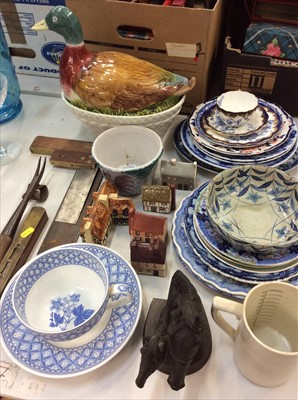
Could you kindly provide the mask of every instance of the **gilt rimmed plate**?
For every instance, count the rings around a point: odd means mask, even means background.
[[[81,338],[81,342],[73,346],[68,342],[64,346],[72,346],[64,348],[60,345],[55,345],[43,340],[40,336],[30,333],[18,319],[12,307],[12,294],[15,278],[10,282],[2,296],[0,304],[0,326],[2,346],[17,365],[33,374],[49,378],[66,378],[81,375],[101,367],[113,358],[126,344],[135,330],[140,316],[142,304],[142,297],[139,279],[133,268],[129,265],[125,259],[116,252],[103,246],[90,244],[73,244],[69,246],[83,248],[98,257],[107,269],[109,276],[110,283],[126,283],[131,289],[132,301],[125,305],[106,311],[104,324],[100,321],[101,326],[98,334],[95,330],[99,327],[93,327],[96,336],[92,339],[92,332]]]
[[[202,135],[208,140],[216,145],[219,144],[224,146],[237,147],[250,147],[262,144],[273,137],[279,131],[280,123],[279,117],[275,112],[271,112],[268,107],[268,112],[269,116],[268,123],[262,127],[258,132],[258,130],[244,136],[240,135],[232,135],[228,136],[224,134],[214,130],[210,127],[207,124],[203,116],[201,122],[202,131]]]
[[[252,132],[245,135],[228,135],[219,131],[215,130],[207,124],[206,119],[206,114],[202,116],[201,121],[201,132],[207,139],[216,144],[218,143],[221,144],[234,147],[251,147],[252,145],[261,144],[273,137],[279,130],[281,123],[281,119],[279,115],[274,110],[267,106],[262,107],[268,115],[268,119],[265,125],[258,130],[253,130]]]
[[[174,136],[174,143],[177,150],[187,159],[191,161],[196,161],[199,163],[203,163],[203,165],[207,165],[207,169],[217,172],[225,169],[234,167],[240,164],[238,161],[234,161],[234,157],[229,157],[225,160],[222,160],[209,155],[198,147],[194,145],[190,132],[187,120],[185,120],[175,129]],[[291,134],[296,140],[293,147],[288,153],[284,154],[276,159],[270,161],[264,162],[264,165],[276,167],[276,166],[285,171],[294,167],[298,162],[298,156],[297,151],[298,141],[297,132],[293,130]],[[250,164],[260,162],[258,161],[250,162]],[[293,162],[289,164],[288,159]],[[175,130],[180,129],[180,133]]]
[[[297,276],[298,274],[298,270],[297,266],[285,267],[280,270],[268,271],[268,269],[254,268],[247,269],[240,267],[233,263],[228,263],[223,261],[217,257],[205,246],[196,233],[194,227],[193,218],[197,204],[200,200],[205,192],[208,183],[207,182],[192,192],[189,198],[186,208],[184,221],[185,225],[185,230],[188,240],[194,251],[201,259],[205,263],[212,269],[224,275],[233,279],[252,284],[256,284],[261,282],[275,280],[286,281]]]
[[[295,124],[293,118],[281,108],[273,104],[270,105],[280,117],[281,123],[279,130],[275,135],[262,144],[254,144],[250,147],[234,147],[227,144],[212,143],[209,138],[205,136],[203,128],[201,126],[200,122],[210,102],[198,106],[196,113],[193,113],[189,120],[190,131],[195,145],[209,149],[211,151],[229,155],[236,155],[245,157],[254,155],[258,155],[268,151],[274,149],[286,141],[290,133],[294,130],[296,131]],[[262,101],[264,104],[270,104],[266,102]]]
[[[216,152],[198,144],[194,145],[206,154],[215,159],[221,160],[225,161],[230,160],[236,165],[255,164],[260,164],[267,165],[276,166],[283,162],[284,162],[284,157],[289,158],[296,150],[298,146],[298,137],[296,131],[292,130],[287,140],[283,143],[275,148],[270,150],[267,152],[256,155],[251,156],[243,157],[243,155],[230,155],[222,154],[216,151]]]
[[[235,248],[222,237],[214,231],[209,221],[209,217],[206,208],[206,202],[204,194],[197,202],[193,218],[193,223],[195,231],[209,251],[212,251],[213,255],[225,262],[232,262],[231,265],[240,267],[241,265],[244,270],[250,270],[253,268],[258,268],[261,272],[268,268],[268,271],[281,270],[290,267],[297,266],[298,260],[298,245],[295,245],[281,252],[272,254],[268,254],[252,253],[241,250]]]
[[[222,171],[223,169],[230,168],[236,164],[234,163],[230,163],[215,159],[207,155],[203,152],[197,149],[197,155],[195,156],[189,151],[182,140],[182,129],[185,124],[187,129],[187,124],[186,120],[184,120],[178,124],[173,133],[173,143],[176,150],[179,155],[185,160],[191,162],[198,162],[199,167],[210,172],[215,173]],[[298,165],[298,151],[296,150],[279,165],[279,169],[281,169],[284,171],[288,171]]]
[[[258,130],[263,127],[267,123],[270,118],[266,109],[260,104],[251,115],[248,121],[244,125],[237,127],[232,127],[226,124],[220,117],[217,107],[217,99],[210,101],[210,106],[206,111],[204,117],[207,125],[211,128],[213,132],[219,132],[224,134],[227,136],[242,136],[247,135]]]

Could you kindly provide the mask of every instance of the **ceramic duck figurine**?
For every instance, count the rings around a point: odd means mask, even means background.
[[[132,111],[140,110],[146,108],[173,96],[182,96],[193,88],[196,82],[194,77],[190,79],[170,72],[148,62],[124,53],[111,51],[95,52],[89,52],[84,44],[82,29],[78,18],[67,8],[63,6],[55,6],[47,15],[44,20],[39,22],[32,27],[33,30],[43,30],[48,29],[56,32],[64,37],[66,45],[60,61],[60,82],[65,96],[69,101],[95,109],[106,109]]]

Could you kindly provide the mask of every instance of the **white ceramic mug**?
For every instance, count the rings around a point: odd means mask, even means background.
[[[242,374],[255,384],[266,387],[272,387],[284,384],[298,370],[298,288],[288,283],[280,282],[268,282],[257,285],[250,290],[243,304],[216,296],[213,300],[211,312],[214,320],[231,338],[234,342],[234,356],[235,362]],[[233,314],[240,320],[237,329],[233,328],[222,315],[221,311]]]

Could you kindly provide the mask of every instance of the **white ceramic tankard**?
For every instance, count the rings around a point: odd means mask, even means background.
[[[298,372],[298,288],[288,283],[280,282],[267,282],[258,285],[250,290],[243,304],[216,296],[213,300],[211,313],[214,320],[231,338],[234,342],[234,356],[235,362],[242,374],[255,384],[266,387],[272,387],[282,385],[294,374]],[[222,311],[233,314],[240,320],[237,329],[233,328],[222,315]]]

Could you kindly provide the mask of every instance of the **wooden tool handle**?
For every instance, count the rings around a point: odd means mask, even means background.
[[[45,225],[48,220],[48,217],[45,209],[41,207],[36,206],[31,208],[28,214],[24,219],[17,233],[3,259],[0,263],[0,296],[9,281],[15,274],[25,263],[29,257],[36,243],[40,236]]]
[[[1,262],[5,255],[12,241],[12,238],[9,236],[5,234],[1,233],[0,236],[0,262]]]

